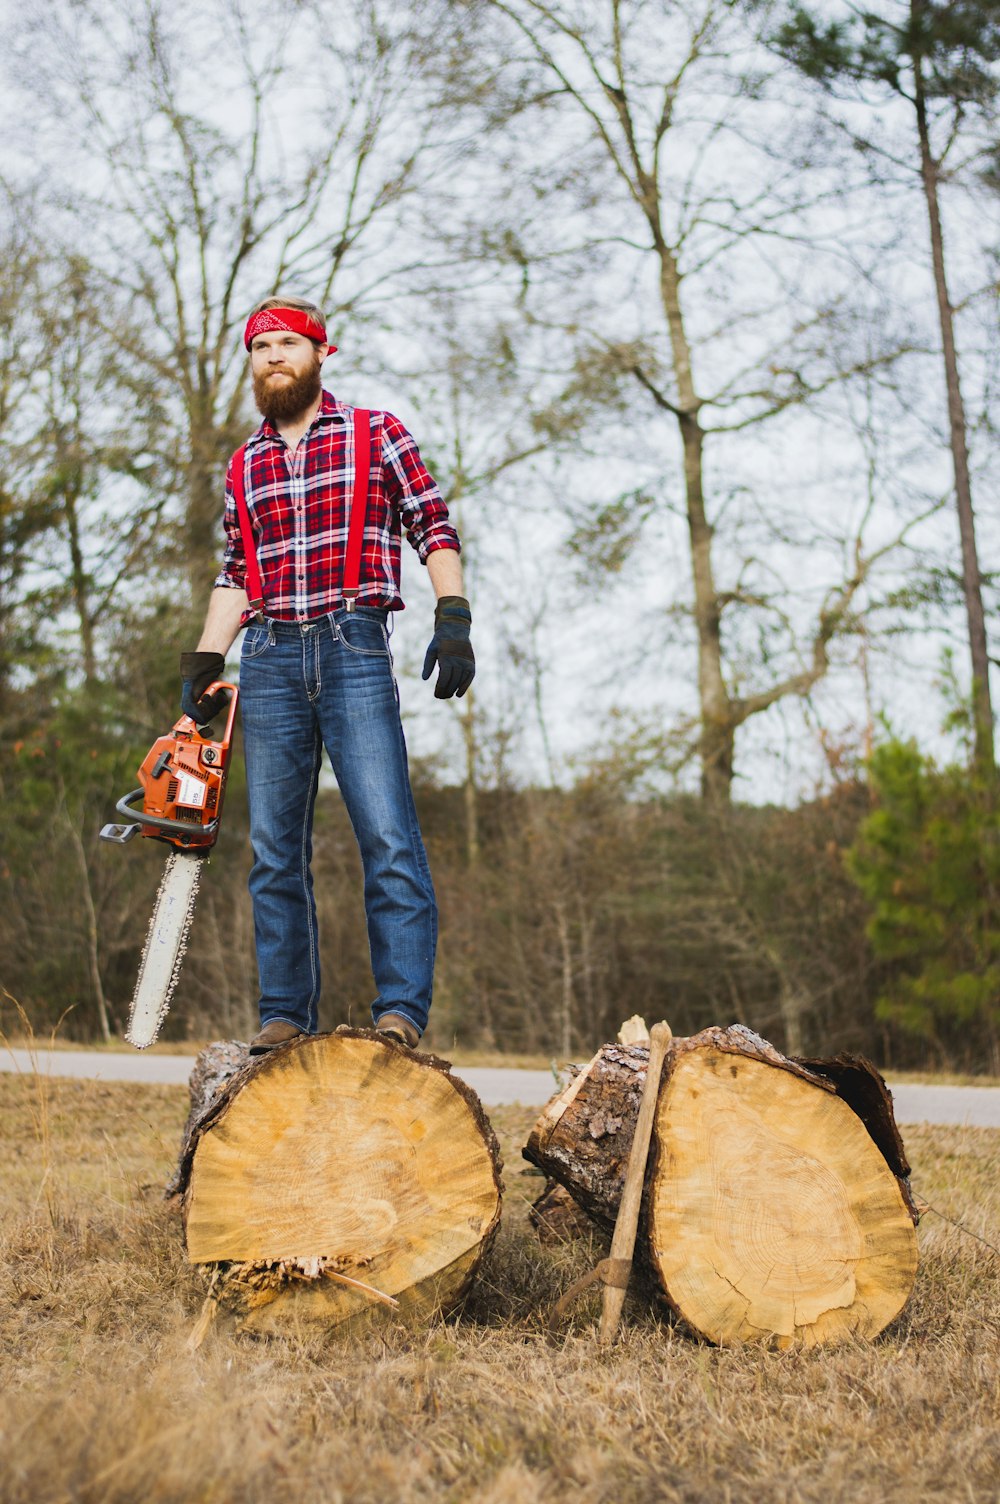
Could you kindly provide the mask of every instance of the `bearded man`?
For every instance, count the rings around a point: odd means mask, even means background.
[[[322,389],[320,366],[331,351],[321,310],[302,299],[269,297],[252,310],[244,335],[261,425],[229,463],[224,516],[225,552],[197,650],[181,655],[182,709],[203,724],[222,707],[206,690],[223,672],[226,654],[243,626],[240,681],[253,865],[250,878],[260,990],[260,1031],[250,1045],[256,1055],[317,1028],[321,972],[311,862],[313,814],[323,747],[327,749],[361,852],[370,955],[377,993],[371,1009],[375,1028],[413,1048],[425,1029],[431,1002],[437,923],[434,890],[413,802],[389,645],[390,613],[403,608],[399,577],[402,530],[427,569],[437,598],[434,635],[424,657],[424,680],[437,668],[435,697],[463,696],[476,672],[457,539],[442,497],[405,426],[389,412],[357,410]]]

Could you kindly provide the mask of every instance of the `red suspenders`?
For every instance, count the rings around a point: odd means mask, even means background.
[[[360,569],[365,519],[368,497],[370,466],[370,411],[357,409],[354,413],[354,444],[355,472],[344,566],[342,597],[348,610],[353,610],[359,591]],[[263,591],[254,536],[246,500],[244,462],[246,445],[242,445],[234,454],[231,463],[234,497],[244,549],[246,566],[246,587],[250,609],[258,613],[263,608]]]
[[[343,579],[342,596],[348,610],[353,610],[359,591],[360,570],[365,517],[368,499],[371,443],[370,438],[370,411],[356,409],[354,415],[354,448],[355,474]]]
[[[234,497],[244,549],[246,572],[246,588],[250,609],[259,613],[263,605],[262,588],[252,527],[250,523],[245,494],[244,460],[246,444],[239,447],[232,457],[231,466]]]

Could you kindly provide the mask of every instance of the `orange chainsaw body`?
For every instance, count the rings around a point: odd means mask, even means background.
[[[142,835],[191,852],[207,852],[216,842],[222,810],[239,690],[232,684],[217,680],[205,693],[227,690],[230,696],[223,735],[216,740],[187,715],[182,716],[168,733],[155,741],[138,770],[140,785],[117,803],[119,813],[132,816],[138,823],[136,827],[106,826],[101,836],[120,843],[141,828]],[[142,797],[141,811],[135,804]]]

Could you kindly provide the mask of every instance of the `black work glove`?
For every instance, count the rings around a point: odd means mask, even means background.
[[[425,654],[422,676],[423,681],[429,679],[436,663],[439,669],[434,691],[435,697],[441,699],[464,695],[475,677],[475,658],[470,640],[471,610],[467,599],[456,596],[443,596],[438,600],[435,613],[435,632]]]
[[[199,725],[209,723],[228,702],[229,696],[221,691],[205,698],[205,692],[210,684],[221,678],[225,664],[225,657],[217,652],[184,652],[180,658],[180,673],[182,681],[181,709]]]

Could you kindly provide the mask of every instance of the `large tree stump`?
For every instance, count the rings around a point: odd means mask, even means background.
[[[883,1080],[861,1056],[804,1062],[790,1061],[741,1025],[672,1041],[664,1068],[647,1171],[643,1217],[636,1254],[675,1310],[696,1332],[719,1344],[762,1339],[776,1344],[832,1342],[854,1335],[872,1338],[900,1313],[912,1289],[917,1267],[916,1216],[908,1185],[909,1168]],[[530,1135],[524,1156],[560,1182],[599,1224],[612,1228],[617,1211],[648,1058],[647,1047],[610,1045],[601,1050],[565,1090],[547,1105]]]
[[[495,1136],[473,1091],[450,1073],[448,1063],[407,1049],[369,1030],[339,1029],[335,1034],[297,1039],[261,1057],[248,1057],[245,1045],[219,1044],[202,1053],[192,1075],[192,1109],[172,1190],[180,1193],[188,1259],[206,1272],[213,1302],[239,1316],[245,1329],[274,1332],[302,1322],[333,1325],[388,1309],[412,1318],[452,1309],[465,1292],[499,1225],[501,1204],[500,1155]]]

